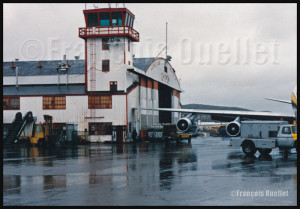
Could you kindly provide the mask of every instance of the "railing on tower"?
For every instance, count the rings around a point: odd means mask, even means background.
[[[128,36],[132,38],[134,40],[138,42],[139,40],[139,33],[135,30],[132,28],[128,26],[106,26],[108,27],[100,26],[96,26],[94,27],[89,27],[79,28],[79,37],[84,38],[92,37],[111,36],[111,35],[116,36]]]

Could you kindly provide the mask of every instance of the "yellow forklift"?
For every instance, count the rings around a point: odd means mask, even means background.
[[[46,115],[44,115],[44,118],[45,122],[43,125],[41,122],[38,124],[34,124],[33,127],[32,134],[28,136],[29,139],[31,144],[34,145],[55,145],[57,140],[57,135],[54,133],[53,128],[53,121],[52,116]]]

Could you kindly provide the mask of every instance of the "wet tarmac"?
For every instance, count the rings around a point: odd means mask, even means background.
[[[29,148],[11,147],[3,149],[3,205],[44,205],[48,206],[89,205],[93,206],[102,205],[147,205],[152,206],[169,205],[173,206],[182,205],[287,205],[297,206],[297,156],[294,149],[287,159],[277,150],[273,150],[271,154],[263,157],[258,154],[251,157],[244,155],[241,149],[229,147],[229,138],[213,137],[198,137],[192,139],[191,145],[184,141],[178,144],[174,142],[167,145],[163,143],[115,144],[99,144],[83,145],[75,147],[58,147],[51,149],[33,147]]]

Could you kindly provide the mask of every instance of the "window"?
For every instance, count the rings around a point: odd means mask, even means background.
[[[289,127],[283,127],[282,132],[282,134],[291,134],[291,128]]]
[[[109,50],[109,44],[107,44],[109,39],[110,38],[102,38],[102,50]]]
[[[109,123],[89,123],[89,135],[112,135],[112,123],[110,122],[111,123],[107,122]]]
[[[130,27],[132,27],[133,23],[133,17],[131,17]]]
[[[131,18],[133,18],[129,15],[128,14],[128,19],[127,26],[130,26]]]
[[[106,72],[110,71],[109,60],[102,60],[102,71]]]
[[[112,23],[113,27],[115,25],[122,25],[122,16],[121,12],[112,12]]]
[[[297,134],[297,126],[292,126],[292,132],[293,134]]]
[[[20,108],[20,98],[18,97],[12,97],[4,96],[3,99],[3,110],[19,110]]]
[[[98,17],[98,14],[96,13],[89,13],[87,14],[88,22],[88,27],[90,27],[97,26],[98,24],[98,19],[97,21]]]
[[[66,109],[66,97],[64,96],[44,96],[43,99],[43,109]]]
[[[100,26],[110,26],[110,13],[108,12],[104,12],[100,13]]]
[[[128,52],[130,52],[130,40],[128,40]]]
[[[97,95],[95,96],[89,96],[88,99],[88,105],[89,109],[111,109],[112,107],[112,96],[110,95]]]
[[[128,22],[128,17],[129,17],[128,13],[126,13],[125,26],[127,26]]]
[[[110,81],[110,91],[114,91],[113,92],[117,91],[117,81]]]
[[[168,70],[167,72],[167,66],[164,66],[164,70],[167,74]]]
[[[36,130],[35,131],[36,133],[40,133],[42,130],[41,131],[41,126],[37,125],[36,126]]]

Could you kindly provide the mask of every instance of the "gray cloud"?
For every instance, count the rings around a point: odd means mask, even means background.
[[[165,25],[168,21],[168,52],[173,58],[171,62],[181,82],[181,86],[184,91],[182,95],[182,104],[193,103],[199,103],[216,105],[237,106],[257,110],[267,110],[279,112],[292,113],[292,109],[289,105],[263,100],[264,96],[290,100],[292,88],[296,85],[297,65],[297,30],[297,9],[296,4],[126,4],[126,7],[134,13],[136,18],[134,28],[140,32],[140,43],[135,43],[135,51],[136,57],[154,57],[158,55],[165,43]],[[22,45],[28,40],[39,40],[43,45],[45,52],[43,58],[47,60],[56,59],[61,59],[67,50],[67,56],[71,58],[79,54],[83,57],[84,53],[83,40],[78,37],[78,28],[85,25],[83,14],[84,4],[4,4],[4,32],[3,36],[4,50],[3,60],[10,61],[16,58],[22,58]],[[267,63],[257,65],[256,61],[264,60],[264,53],[256,57],[256,48],[259,43],[263,46],[260,50],[267,52]],[[228,64],[219,64],[220,59],[218,51],[222,43],[226,52],[222,55],[224,59],[230,58]],[[249,40],[251,54],[249,64],[245,64],[247,57],[247,40]],[[206,60],[212,58],[212,64],[200,64],[200,59]],[[183,40],[189,40],[193,49],[189,51],[189,46],[183,44]],[[210,45],[214,49],[211,56],[205,47]],[[276,59],[277,64],[274,64],[274,46],[277,50]],[[240,43],[240,52],[236,46],[238,39]],[[236,64],[237,54],[240,58],[240,63]],[[98,4],[99,7],[107,7],[107,4]],[[192,57],[191,61],[185,65],[185,61]],[[201,43],[205,50],[201,51]],[[88,4],[89,9],[93,6]]]

